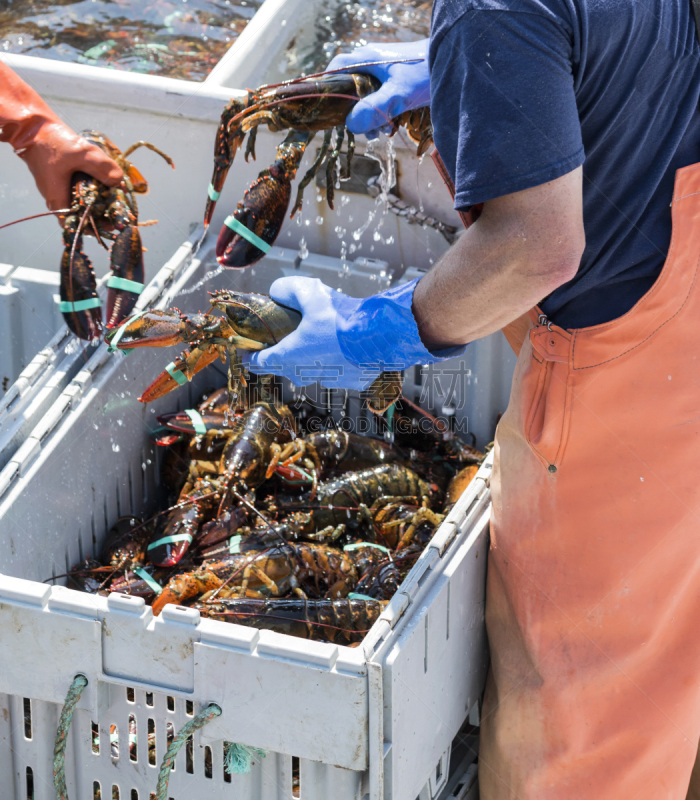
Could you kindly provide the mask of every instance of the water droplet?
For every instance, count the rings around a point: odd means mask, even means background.
[[[316,224],[318,225],[322,225],[324,220],[322,216],[321,217],[320,215],[316,217]]]
[[[113,442],[112,444],[112,448],[113,452],[119,452],[120,450],[120,446],[117,444]]]

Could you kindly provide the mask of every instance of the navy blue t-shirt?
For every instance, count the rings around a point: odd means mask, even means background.
[[[628,311],[653,284],[663,265],[671,239],[671,203],[675,170],[700,160],[700,54],[689,0],[435,0],[429,54],[431,70],[431,109],[437,148],[455,184],[457,210],[558,178],[583,164],[583,199],[586,246],[577,275],[540,303],[550,320],[569,329],[607,322]]]

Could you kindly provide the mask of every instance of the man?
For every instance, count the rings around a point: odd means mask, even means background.
[[[354,132],[372,131],[406,108],[425,104],[429,92],[437,147],[453,183],[458,211],[484,202],[482,214],[424,279],[366,300],[349,299],[315,281],[288,277],[273,284],[272,296],[303,311],[301,327],[276,347],[250,358],[253,369],[281,372],[295,381],[297,364],[344,365],[341,385],[362,389],[382,365],[408,366],[453,355],[469,342],[503,328],[519,353],[510,404],[497,430],[486,617],[492,662],[484,701],[479,769],[481,800],[680,800],[686,795],[700,732],[700,482],[698,478],[700,343],[700,165],[694,165],[700,151],[700,53],[690,0],[435,0],[427,61],[366,67],[384,82],[379,92],[358,104],[348,122]],[[331,66],[425,55],[426,43],[393,47],[369,46],[335,60]]]
[[[0,141],[10,143],[17,153],[27,164],[50,211],[58,211],[70,207],[70,181],[73,173],[80,171],[88,173],[109,186],[115,186],[123,180],[123,174],[119,166],[100,149],[75,133],[55,114],[36,92],[24,82],[7,66],[0,61]]]

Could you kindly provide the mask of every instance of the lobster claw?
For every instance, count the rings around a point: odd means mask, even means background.
[[[219,349],[217,345],[211,345],[203,351],[196,347],[183,358],[179,358],[156,378],[144,391],[142,396],[137,399],[143,403],[149,403],[167,394],[192,379],[192,377],[219,357]]]
[[[256,179],[245,193],[243,202],[239,203],[235,213],[227,218],[220,232],[216,246],[216,254],[218,263],[227,268],[242,268],[250,266],[262,259],[269,251],[277,238],[284,222],[291,197],[291,182],[284,176],[276,178],[271,175],[266,175]]]
[[[86,254],[79,250],[75,251],[71,262],[71,247],[67,246],[62,257],[60,275],[60,310],[69,329],[80,339],[91,341],[101,337],[103,329],[101,303],[96,290],[96,281],[92,265]]]
[[[234,214],[227,218],[217,240],[216,251],[217,260],[223,267],[238,268],[250,266],[265,256],[277,238],[285,220],[291,197],[291,184],[308,144],[314,136],[314,132],[292,130],[278,147],[276,158],[268,170],[264,170],[246,191]]]
[[[105,339],[109,345],[117,338],[117,342],[115,346],[119,349],[129,349],[137,347],[161,347],[173,345],[184,342],[187,329],[187,323],[177,310],[150,310],[125,321],[119,328],[113,328],[106,332]]]
[[[113,245],[111,253],[111,265],[112,273],[108,281],[107,320],[106,327],[110,329],[120,324],[131,313],[144,286],[145,274],[143,256],[143,249],[140,232],[137,225],[127,225],[119,233]]]
[[[201,435],[203,430],[207,432],[212,431],[221,431],[228,427],[229,419],[232,423],[235,416],[222,412],[208,412],[200,413],[193,410],[168,413],[156,416],[156,420],[162,425],[173,430],[191,435]]]
[[[211,222],[216,205],[224,185],[227,175],[235,157],[236,152],[243,142],[245,135],[240,126],[234,122],[235,118],[247,108],[251,101],[252,96],[249,92],[246,100],[232,99],[223,110],[215,141],[214,156],[215,165],[212,180],[208,189],[208,197],[204,215],[204,224],[206,229]]]
[[[152,564],[159,567],[168,567],[177,565],[188,550],[202,520],[201,510],[195,501],[174,509],[166,516],[160,518],[147,549],[148,557]]]

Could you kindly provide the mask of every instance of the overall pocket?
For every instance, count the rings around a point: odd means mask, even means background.
[[[532,347],[532,380],[537,374],[537,381],[525,422],[525,436],[530,447],[550,472],[555,472],[561,463],[568,436],[571,406],[571,390],[572,372],[570,366],[570,336],[562,331],[541,326],[532,330],[530,336]]]

